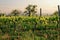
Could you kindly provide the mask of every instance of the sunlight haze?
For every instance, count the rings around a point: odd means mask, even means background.
[[[26,7],[30,4],[37,5],[37,7],[38,5],[37,10],[39,14],[39,8],[42,8],[43,13],[47,13],[50,14],[57,10],[57,5],[60,5],[60,0],[0,0],[0,12],[8,13],[15,9],[19,10],[24,11]]]

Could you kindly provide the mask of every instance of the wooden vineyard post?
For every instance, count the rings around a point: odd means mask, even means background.
[[[58,24],[58,29],[60,29],[60,6],[58,4],[58,19],[59,17]]]
[[[58,4],[58,13],[60,17],[60,6]],[[60,20],[60,19],[59,18],[59,20]]]
[[[42,8],[40,8],[40,13],[39,20],[42,15]]]
[[[58,4],[58,19],[59,17],[58,24],[58,30],[57,28],[58,32],[58,40],[60,39],[60,31],[59,33],[60,29],[60,6]]]
[[[40,7],[40,18],[42,15],[42,9]]]

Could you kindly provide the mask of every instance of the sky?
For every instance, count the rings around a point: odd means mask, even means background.
[[[15,9],[19,10],[24,11],[26,7],[30,4],[37,5],[37,10],[39,14],[39,9],[42,8],[42,12],[43,14],[46,13],[51,14],[55,11],[58,10],[57,5],[60,5],[60,0],[0,0],[0,12],[9,13],[13,10]]]

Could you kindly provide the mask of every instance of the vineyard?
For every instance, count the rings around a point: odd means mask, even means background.
[[[43,17],[45,16],[41,17],[35,17],[34,15],[34,17],[20,16],[11,16],[7,17],[5,16],[1,16],[0,19],[0,40],[59,40],[60,38],[60,28],[58,20],[59,20],[57,16],[47,16]]]

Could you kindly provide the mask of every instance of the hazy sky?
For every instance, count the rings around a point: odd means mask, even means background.
[[[25,10],[25,6],[26,7],[30,4],[34,4],[38,6],[37,9],[38,7],[38,11],[39,13],[39,8],[42,8],[44,14],[45,13],[52,13],[57,10],[57,5],[60,4],[60,0],[0,0],[0,11],[3,12],[9,13],[10,12],[14,9],[16,9],[24,11]]]

